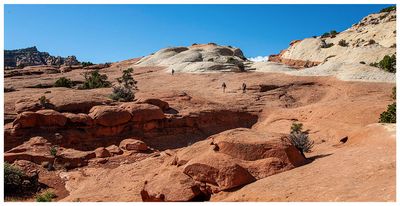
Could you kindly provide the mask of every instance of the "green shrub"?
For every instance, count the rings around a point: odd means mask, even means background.
[[[331,36],[337,35],[339,33],[335,30],[331,30],[330,33]]]
[[[396,10],[396,6],[391,6],[386,8],[385,8],[381,10],[380,9],[380,13],[384,12],[388,12]]]
[[[50,103],[50,100],[45,97],[47,96],[42,96],[37,100],[39,100],[39,104],[44,108],[47,108],[49,103]]]
[[[129,69],[123,70],[122,76],[116,79],[118,80],[119,86],[117,86],[113,87],[113,92],[109,97],[114,100],[117,101],[121,101],[125,102],[134,100],[135,97],[134,92],[137,88],[136,85],[137,81],[135,81],[132,75],[133,73],[133,69],[131,68],[127,68]]]
[[[331,43],[328,43],[324,44],[320,47],[323,48],[329,48],[333,46],[335,44]]]
[[[393,54],[392,56],[386,55],[384,57],[379,63],[379,68],[383,69],[384,70],[393,73],[397,72],[396,71],[396,56]]]
[[[81,62],[81,65],[84,67],[90,66],[95,64],[92,64],[94,63],[87,61],[89,62]]]
[[[133,91],[131,89],[123,87],[124,86],[115,86],[117,87],[113,87],[113,93],[109,96],[112,100],[117,101],[126,102],[134,100],[135,96]]]
[[[22,185],[23,180],[24,172],[18,168],[6,162],[4,164],[4,181],[5,193],[9,193],[13,192],[21,187]]]
[[[323,38],[330,37],[330,33],[326,32],[320,36]]]
[[[57,154],[57,148],[58,147],[54,146],[50,148],[50,154],[55,157]]]
[[[13,87],[4,87],[4,93],[16,91],[17,90]]]
[[[304,153],[306,152],[310,152],[312,148],[314,145],[314,141],[313,141],[309,139],[308,130],[302,132],[303,126],[301,123],[293,123],[291,127],[291,129],[290,133],[288,137],[288,140],[300,151],[303,156],[304,157],[305,157]]]
[[[52,191],[48,190],[43,193],[38,195],[36,195],[35,200],[36,198],[36,202],[52,202],[52,199],[56,197],[55,193]]]
[[[348,43],[343,39],[339,41],[338,44],[343,47],[347,47],[348,45]]]
[[[392,88],[392,99],[395,100],[396,100],[396,86]]]
[[[392,103],[393,104],[388,105],[387,111],[384,111],[384,112],[380,114],[380,117],[379,122],[382,123],[396,123],[396,102]]]
[[[69,79],[64,77],[59,78],[55,83],[54,86],[57,87],[64,87],[71,88],[73,86],[73,82]]]
[[[108,79],[107,75],[101,75],[98,70],[94,70],[96,71],[86,72],[83,74],[85,79],[84,83],[83,84],[80,88],[81,89],[90,89],[99,88],[110,87],[111,85],[112,84],[108,81],[106,80]]]

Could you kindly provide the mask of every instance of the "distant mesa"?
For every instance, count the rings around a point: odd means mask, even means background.
[[[81,64],[80,63],[75,56],[62,57],[60,56],[53,56],[46,52],[41,52],[35,47],[30,47],[22,49],[10,50],[4,50],[4,64],[5,68],[22,68],[26,66],[48,65],[51,66],[69,66]]]

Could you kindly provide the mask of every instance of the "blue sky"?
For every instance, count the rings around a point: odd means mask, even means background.
[[[388,5],[373,5],[5,5],[5,49],[13,49],[37,46],[40,51],[46,51],[53,55],[67,56],[76,55],[79,61],[91,61],[95,63],[118,61],[147,55],[160,49],[170,46],[187,46],[193,43],[204,43],[213,42],[223,45],[230,45],[241,48],[247,57],[262,56],[277,53],[281,50],[287,48],[290,41],[318,35],[331,30],[343,31],[366,16],[388,6]]]

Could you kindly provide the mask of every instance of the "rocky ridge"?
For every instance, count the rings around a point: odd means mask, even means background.
[[[67,66],[78,65],[79,63],[75,56],[62,57],[60,56],[53,56],[46,52],[42,52],[38,51],[36,47],[31,47],[27,48],[14,50],[4,50],[4,64],[6,68],[13,68],[15,67],[22,68],[26,66],[49,65],[47,66]]]

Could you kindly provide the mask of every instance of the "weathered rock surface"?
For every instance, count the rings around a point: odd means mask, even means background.
[[[130,150],[137,151],[145,151],[149,149],[147,145],[142,141],[141,140],[133,139],[129,138],[131,139],[125,139],[122,141],[121,142],[119,147],[125,150],[127,150],[132,151]]]
[[[40,110],[36,112],[24,112],[18,115],[16,119],[14,120],[13,124],[15,128],[23,128],[42,127],[46,127],[57,126],[61,127],[65,125],[67,119],[65,116],[58,112],[53,110]]]
[[[98,124],[104,126],[114,126],[126,123],[130,121],[132,117],[131,118],[131,114],[128,111],[118,107],[112,106],[94,106],[89,112],[89,116]]]
[[[160,108],[160,107],[145,103],[141,104],[139,104],[128,102],[130,103],[124,103],[119,107],[129,112],[132,116],[132,117],[131,121],[140,122],[146,122],[152,120],[157,120],[165,118],[164,114]]]
[[[187,47],[173,47],[160,50],[153,54],[143,58],[137,62],[137,66],[166,66],[170,70],[174,69],[175,71],[182,72],[191,72],[214,71],[244,71],[245,69],[243,63],[246,59],[240,49],[227,46],[219,46],[210,42],[209,44],[197,44]]]

